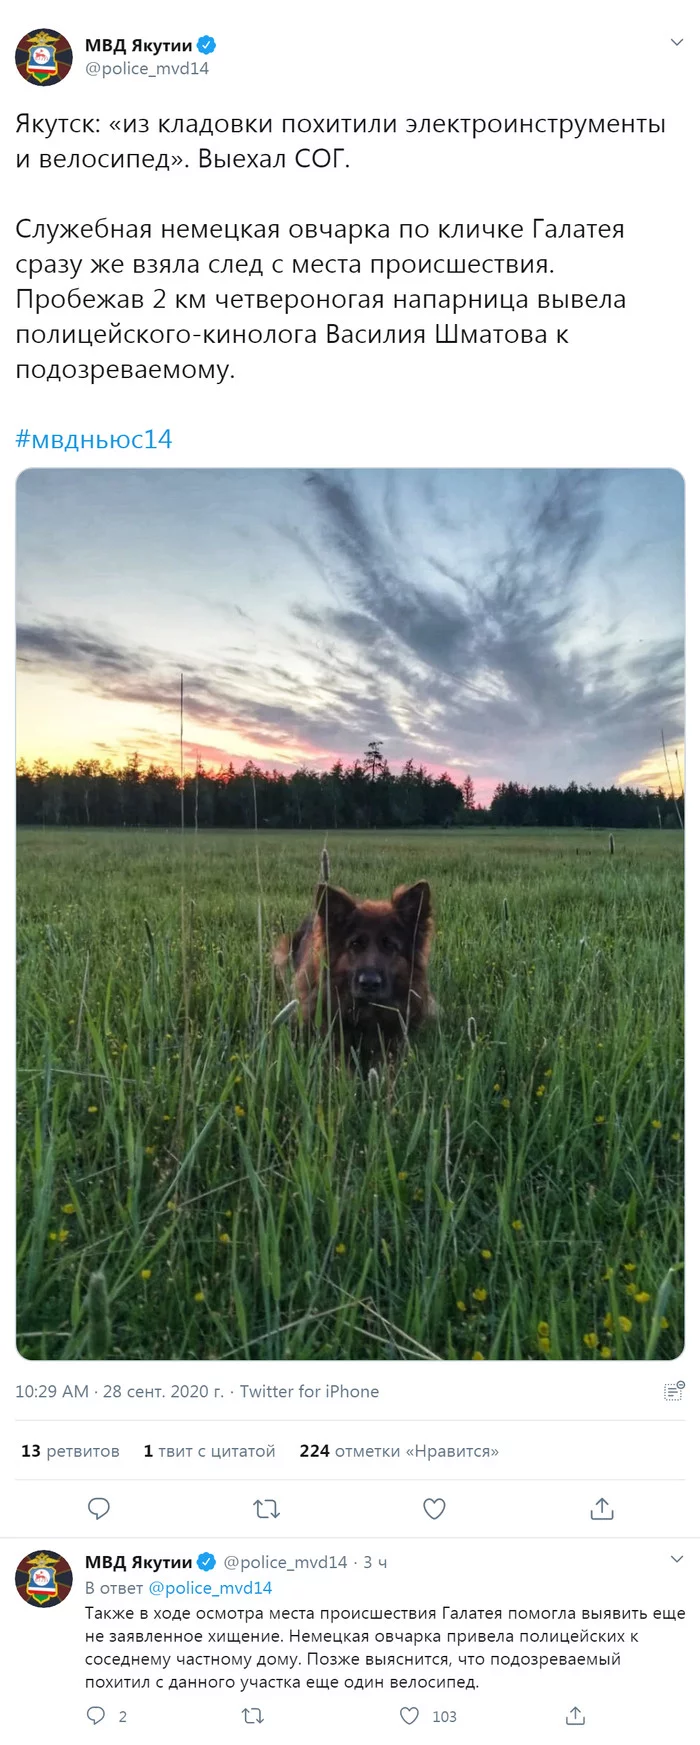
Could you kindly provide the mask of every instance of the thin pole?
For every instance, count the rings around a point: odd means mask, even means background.
[[[182,672],[180,678],[180,780],[181,802],[181,829],[184,834],[185,821],[184,812],[184,674]]]

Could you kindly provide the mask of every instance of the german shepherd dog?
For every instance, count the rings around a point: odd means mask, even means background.
[[[279,972],[291,963],[302,1022],[309,1026],[318,1019],[323,1030],[332,1029],[337,1043],[365,1058],[384,1052],[436,1011],[427,983],[427,969],[433,933],[430,887],[425,880],[408,887],[397,887],[390,901],[357,902],[344,890],[322,882],[317,886],[314,912],[306,917],[292,937],[279,940],[273,959]]]

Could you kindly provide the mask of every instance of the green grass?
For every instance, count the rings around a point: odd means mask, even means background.
[[[253,834],[46,830],[19,833],[19,1350],[28,1358],[463,1358],[596,1361],[676,1356],[682,1348],[682,836],[671,832],[620,833],[611,858],[607,835],[581,832],[339,833],[328,837],[332,879],[362,896],[385,896],[395,884],[427,875],[433,886],[437,922],[432,981],[441,1016],[375,1084],[336,1065],[320,1039],[306,1048],[275,1015],[283,1002],[268,966],[271,941],[305,914],[317,879],[323,838],[315,833],[267,833]]]

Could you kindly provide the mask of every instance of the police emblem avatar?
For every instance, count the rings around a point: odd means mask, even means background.
[[[56,84],[66,77],[72,65],[72,50],[66,38],[59,32],[45,28],[29,32],[21,40],[16,49],[16,66],[21,76],[36,87],[43,87]]]
[[[47,1608],[61,1603],[70,1594],[72,1583],[72,1572],[66,1560],[58,1553],[47,1550],[38,1550],[27,1555],[18,1566],[15,1579],[17,1590],[21,1598],[31,1605]]]

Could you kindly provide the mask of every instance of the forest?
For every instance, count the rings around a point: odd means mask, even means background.
[[[607,829],[682,828],[683,796],[629,786],[566,785],[527,786],[515,781],[499,781],[488,805],[477,803],[472,775],[459,781],[445,771],[437,777],[411,759],[396,774],[391,770],[378,741],[371,741],[363,757],[345,765],[340,759],[327,771],[302,766],[290,772],[259,768],[253,761],[212,770],[199,764],[189,774],[130,755],[123,767],[93,759],[81,759],[70,768],[51,767],[44,758],[17,766],[17,822],[21,826],[236,829],[396,829],[492,826]]]

